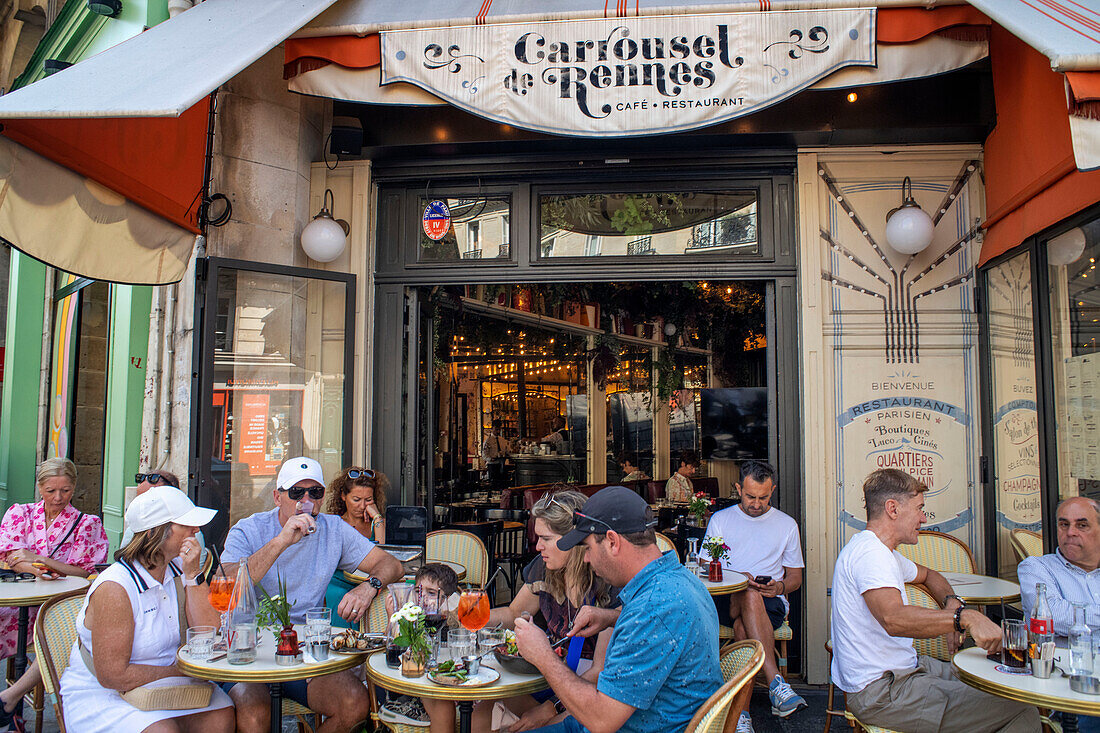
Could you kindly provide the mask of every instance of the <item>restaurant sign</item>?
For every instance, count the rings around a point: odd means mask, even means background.
[[[875,9],[842,9],[671,16],[481,25],[381,32],[382,85],[398,82],[412,83],[460,108],[495,121],[537,131],[576,136],[616,136],[664,133],[697,128],[743,116],[784,100],[844,66],[875,66]]]

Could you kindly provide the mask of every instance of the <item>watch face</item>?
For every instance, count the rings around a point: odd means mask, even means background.
[[[370,585],[376,589],[380,589],[382,585],[381,580],[375,577],[371,577],[368,582]]]

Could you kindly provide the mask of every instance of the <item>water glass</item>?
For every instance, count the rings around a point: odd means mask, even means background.
[[[212,626],[197,626],[186,629],[187,653],[197,661],[207,661],[212,655],[216,629]]]
[[[457,628],[449,631],[448,638],[448,644],[450,652],[452,658],[457,659],[461,657],[474,655],[476,650],[477,640],[475,632],[470,631],[464,628]]]
[[[503,629],[483,629],[478,632],[478,640],[479,654],[486,654],[505,643],[505,633]]]
[[[331,609],[324,607],[315,607],[307,610],[305,616],[306,621],[305,632],[307,647],[310,654],[318,661],[323,661],[328,658],[331,639]]]

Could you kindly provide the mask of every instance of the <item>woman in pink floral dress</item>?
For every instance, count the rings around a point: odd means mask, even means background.
[[[105,562],[108,544],[101,518],[78,511],[71,503],[77,476],[75,464],[66,458],[51,458],[39,465],[36,475],[36,484],[41,500],[30,504],[13,504],[0,522],[0,561],[16,572],[28,572],[40,577],[49,572],[71,576],[87,577],[94,569],[95,564]],[[42,679],[38,666],[31,663],[22,678],[0,693],[0,730],[4,729],[20,699]],[[0,658],[11,657],[16,651],[18,609],[10,607],[0,607]],[[32,627],[38,610],[31,608],[30,623]]]

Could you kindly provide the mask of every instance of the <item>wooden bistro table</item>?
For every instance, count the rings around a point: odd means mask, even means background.
[[[448,566],[455,571],[459,582],[465,580],[467,572],[466,566],[455,562],[438,560],[429,560],[426,562],[436,562],[444,564]],[[350,583],[355,584],[360,584],[368,580],[368,576],[357,571],[343,571],[344,578]]]
[[[499,672],[501,678],[490,684],[477,687],[460,687],[440,685],[431,681],[424,675],[414,678],[404,677],[399,669],[391,669],[386,664],[384,651],[371,653],[365,665],[367,676],[375,684],[389,691],[416,697],[453,701],[458,702],[460,733],[470,733],[473,704],[479,700],[495,700],[535,693],[549,686],[542,675],[515,675],[499,666],[491,654],[482,658],[482,665],[491,667]]]
[[[962,681],[978,690],[1004,698],[1055,710],[1082,715],[1100,716],[1100,696],[1080,693],[1070,689],[1068,678],[1063,676],[1058,666],[1064,667],[1064,661],[1068,653],[1064,649],[1060,650],[1063,662],[1059,662],[1056,656],[1055,667],[1049,679],[1038,679],[1029,674],[1013,674],[996,671],[997,663],[987,659],[985,651],[976,646],[959,652],[953,658],[952,663]]]
[[[15,680],[19,679],[26,670],[27,662],[27,643],[30,608],[40,606],[51,598],[67,592],[83,589],[91,584],[88,579],[75,576],[68,576],[54,580],[45,580],[37,578],[33,581],[0,582],[0,607],[18,607],[17,630],[17,647],[13,662]]]
[[[349,669],[362,663],[365,653],[344,653],[330,652],[329,659],[322,662],[310,661],[310,657],[303,653],[303,662],[289,666],[278,665],[275,661],[276,638],[270,630],[263,629],[259,632],[255,661],[241,665],[229,664],[224,653],[218,654],[206,661],[195,660],[185,650],[185,645],[177,653],[177,666],[183,674],[200,679],[222,682],[238,682],[267,683],[271,699],[271,714],[270,733],[282,733],[282,683],[317,677]],[[300,637],[304,631],[304,627],[296,626]]]

